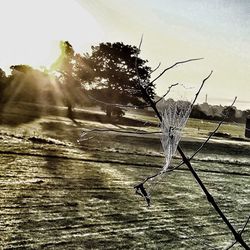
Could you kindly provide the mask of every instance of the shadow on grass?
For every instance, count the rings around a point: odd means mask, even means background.
[[[1,107],[0,112],[0,125],[6,125],[14,127],[27,123],[34,121],[42,116],[42,111],[41,107],[37,106],[30,106],[29,109],[26,109],[17,104],[15,106],[14,104],[7,107]]]

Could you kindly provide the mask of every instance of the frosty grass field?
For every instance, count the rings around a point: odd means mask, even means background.
[[[99,122],[103,115],[95,110],[97,119],[82,119],[81,115],[88,113],[92,117],[88,111],[80,112],[74,123],[63,115],[63,108],[60,115],[51,112],[46,115],[32,119],[32,112],[20,115],[18,108],[1,115],[0,152],[0,243],[1,249],[223,249],[233,240],[231,234],[209,204],[188,170],[184,166],[154,183],[151,193],[153,206],[147,208],[145,201],[135,194],[133,186],[149,175],[158,172],[164,164],[163,154],[158,134],[143,135],[112,132],[96,132],[88,134],[82,142],[77,142],[82,131],[90,129],[106,129],[144,131],[158,131],[157,126],[143,126],[103,123]],[[244,139],[244,124],[224,124],[219,131],[231,134],[232,139],[213,138],[202,151],[193,160],[194,167],[229,219],[236,228],[240,229],[249,214],[250,208],[250,142]],[[195,151],[206,137],[217,125],[213,122],[190,119],[182,135],[181,145],[188,156]],[[129,113],[126,118],[143,122],[156,122],[155,118],[150,117],[145,114]],[[250,229],[244,232],[244,237],[250,245]],[[172,164],[180,163],[180,157],[176,154]],[[233,249],[241,249],[238,245]]]

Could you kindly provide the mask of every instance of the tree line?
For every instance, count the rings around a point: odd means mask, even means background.
[[[8,77],[4,71],[0,68],[0,99],[1,107],[11,102],[19,102],[21,101],[40,104],[63,105],[68,108],[68,117],[73,118],[73,109],[76,105],[81,106],[88,106],[99,105],[108,117],[114,116],[118,117],[124,115],[126,107],[145,108],[149,104],[143,98],[141,92],[141,83],[146,84],[146,90],[150,97],[156,100],[154,81],[150,79],[153,70],[147,65],[148,61],[143,59],[138,56],[139,52],[138,48],[130,45],[126,45],[121,42],[109,43],[101,43],[96,46],[91,46],[91,53],[76,53],[71,45],[68,41],[60,41],[60,55],[50,68],[41,70],[35,69],[28,65],[14,65],[10,67],[11,73]],[[203,105],[194,105],[191,115],[194,118],[214,120],[220,120],[225,114],[229,114],[227,120],[228,121],[244,122],[246,118],[250,115],[250,109],[240,113],[235,107],[219,107],[202,104]]]
[[[114,113],[123,110],[115,105],[118,103],[122,106],[131,105],[141,108],[146,104],[140,93],[140,84],[137,77],[148,83],[147,91],[153,98],[154,94],[155,86],[150,83],[151,68],[145,64],[148,62],[138,57],[138,51],[137,47],[123,44],[122,42],[110,43],[101,43],[97,46],[91,46],[91,53],[86,53],[80,54],[75,52],[71,44],[64,40],[60,45],[61,52],[59,58],[52,64],[51,69],[37,70],[28,65],[15,65],[11,66],[11,73],[8,77],[3,70],[0,70],[0,99],[1,105],[14,101],[22,101],[34,103],[43,103],[55,105],[59,103],[68,107],[68,114],[72,116],[72,110],[75,105],[99,105],[106,113],[109,117]]]

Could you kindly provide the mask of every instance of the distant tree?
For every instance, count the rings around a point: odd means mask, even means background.
[[[224,108],[222,112],[223,115],[229,118],[225,119],[228,121],[234,121],[236,116],[236,108],[232,106],[228,106]]]
[[[194,105],[191,112],[190,117],[200,119],[208,119],[208,118],[207,114],[203,111],[199,105],[197,104],[198,105]]]
[[[5,73],[0,67],[0,103],[2,103],[4,101],[5,97],[5,91],[7,87],[7,78]]]
[[[243,122],[245,122],[246,118],[250,118],[250,110],[249,109],[244,111],[243,112],[242,116]]]
[[[13,65],[9,68],[12,70],[10,76],[9,74],[8,80],[9,84],[8,89],[11,95],[11,99],[18,101],[22,101],[34,103],[46,103],[45,92],[48,91],[52,92],[54,90],[52,86],[51,79],[48,73],[44,70],[35,69],[28,65]]]
[[[40,71],[31,67],[28,65],[24,65],[20,64],[22,65],[13,65],[9,68],[12,70],[10,75],[8,78],[9,83],[6,92],[9,101],[16,101],[14,102],[22,101],[34,103],[40,102],[41,98],[40,90],[44,87],[40,84],[42,80],[43,76],[42,78],[43,73]]]
[[[97,46],[92,46],[92,54],[87,59],[88,64],[93,71],[94,75],[94,78],[89,86],[91,90],[90,93],[97,99],[102,102],[107,116],[110,117],[112,113],[113,106],[107,104],[120,104],[124,105],[131,104],[140,106],[144,104],[141,88],[138,80],[138,76],[143,83],[148,84],[147,89],[149,96],[153,98],[154,94],[154,85],[150,81],[151,68],[146,65],[147,61],[138,57],[138,48],[130,45],[125,45],[119,41],[115,43],[101,43]]]

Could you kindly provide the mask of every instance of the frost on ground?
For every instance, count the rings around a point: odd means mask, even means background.
[[[133,184],[160,170],[165,162],[158,134],[145,137],[115,133],[103,133],[81,144],[76,142],[83,129],[110,127],[115,125],[79,120],[79,126],[67,119],[49,116],[18,127],[9,127],[5,125],[1,126],[0,143],[0,244],[3,249],[17,248],[26,249],[140,249],[206,249],[222,248],[232,241],[230,233],[211,208],[187,169],[183,167],[160,180],[153,192],[153,205],[148,209],[142,200],[134,194]],[[199,174],[234,225],[240,229],[249,213],[250,201],[250,182],[249,143],[240,144],[236,141],[227,142],[219,141],[211,141],[193,163]],[[201,139],[184,137],[182,147],[188,153],[196,149],[201,144]],[[250,231],[246,230],[244,239],[250,239]],[[178,154],[173,160],[174,165],[179,162]]]

